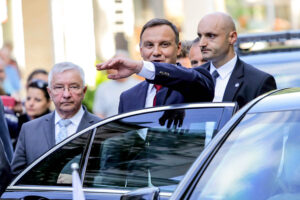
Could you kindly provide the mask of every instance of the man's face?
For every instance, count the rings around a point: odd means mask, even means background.
[[[214,63],[222,65],[227,62],[230,53],[233,39],[232,36],[233,32],[230,32],[226,29],[228,29],[223,21],[220,17],[204,17],[199,23],[198,27],[199,45],[201,49],[202,55],[205,60],[211,61]]]
[[[205,63],[206,62],[208,62],[203,58],[199,45],[197,44],[195,44],[191,46],[189,53],[189,57],[191,64],[192,67],[196,67],[201,65]]]
[[[52,81],[48,89],[49,94],[51,98],[55,105],[56,111],[62,116],[60,117],[65,117],[65,116],[69,118],[75,115],[80,108],[83,99],[86,91],[86,87],[83,86],[83,83],[80,74],[77,70],[67,70],[61,73],[55,73],[53,74]]]
[[[145,30],[141,38],[141,42],[140,51],[142,57],[145,61],[160,62],[176,64],[177,55],[179,54],[181,45],[176,45],[175,38],[176,37],[174,32],[170,26],[166,25],[157,25],[159,26],[150,27]]]

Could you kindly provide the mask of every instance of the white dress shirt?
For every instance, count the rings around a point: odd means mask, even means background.
[[[138,75],[150,80],[154,80],[155,76],[155,67],[153,63],[148,61],[143,61],[143,66],[141,70],[138,74]],[[155,89],[154,84],[149,84],[147,91],[147,94],[145,104],[145,108],[149,107],[153,107],[153,101],[156,94],[156,87]]]
[[[69,136],[75,133],[77,129],[84,114],[84,111],[82,107],[81,107],[77,113],[71,118],[70,119],[72,123],[68,126],[67,127],[68,136]],[[59,130],[60,132],[60,128],[58,123],[61,119],[61,118],[57,112],[55,110],[55,141],[57,141]]]
[[[222,66],[221,66],[217,69],[212,63],[211,61],[210,66],[210,74],[212,74],[216,69],[219,74],[219,76],[216,80],[215,86],[214,97],[213,102],[222,102],[226,87],[232,72],[234,68],[237,61],[237,55],[235,55],[232,59]]]

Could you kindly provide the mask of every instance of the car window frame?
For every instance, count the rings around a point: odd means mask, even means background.
[[[220,103],[203,103],[183,104],[179,104],[168,106],[162,106],[153,108],[149,108],[130,112],[110,117],[99,122],[79,132],[74,134],[62,142],[53,147],[47,152],[32,163],[14,179],[8,187],[8,190],[22,190],[26,189],[43,190],[70,191],[72,191],[72,186],[39,186],[35,185],[29,186],[21,186],[15,185],[22,176],[28,172],[32,168],[46,157],[70,141],[76,138],[89,131],[92,131],[90,138],[87,145],[87,151],[84,155],[84,162],[81,169],[86,169],[88,160],[92,146],[93,142],[93,138],[95,137],[96,131],[98,127],[119,119],[140,114],[146,113],[163,111],[175,109],[181,109],[204,108],[214,108],[221,107],[224,109],[232,108],[232,116],[236,112],[237,108],[237,104],[232,102],[222,102]],[[130,190],[119,189],[97,188],[92,188],[86,187],[82,189],[86,192],[112,193],[124,194]],[[161,192],[160,196],[170,197],[172,193],[168,192]],[[221,129],[220,128],[221,122],[223,120],[224,111],[222,117],[217,126],[217,130]],[[85,170],[81,170],[80,177],[84,177],[85,173]]]

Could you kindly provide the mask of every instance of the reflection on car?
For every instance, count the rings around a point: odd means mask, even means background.
[[[276,82],[279,89],[290,87],[300,87],[300,30],[293,31],[275,32],[268,33],[244,34],[240,34],[237,41],[236,46],[236,51],[240,58],[246,62],[274,76]]]
[[[234,115],[202,152],[188,171],[170,198],[172,200],[195,199],[216,200],[220,199],[233,200],[241,199],[246,200],[295,200],[299,199],[300,193],[300,161],[299,157],[300,147],[300,88],[287,89],[274,91],[253,100]],[[146,197],[149,191],[141,189],[138,195]],[[153,194],[159,193],[159,188],[150,190]],[[127,196],[134,197],[134,191],[122,196]],[[143,198],[146,199],[158,199],[156,198]]]
[[[72,171],[70,167],[72,163],[78,163],[86,199],[120,199],[121,195],[138,188],[149,187],[160,187],[162,199],[168,199],[190,166],[211,140],[236,111],[236,103],[202,103],[200,104],[186,104],[151,108],[115,116],[100,122],[70,137],[50,150],[31,164],[19,175],[11,183],[2,197],[4,199],[18,199],[34,196],[47,199],[72,199],[71,177]]]

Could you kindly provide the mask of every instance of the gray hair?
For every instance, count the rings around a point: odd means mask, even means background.
[[[84,87],[85,85],[85,75],[83,69],[79,66],[71,62],[63,62],[55,64],[49,73],[48,80],[48,85],[50,88],[53,77],[53,75],[56,73],[61,73],[67,70],[74,70],[78,71],[82,80],[83,84]]]

